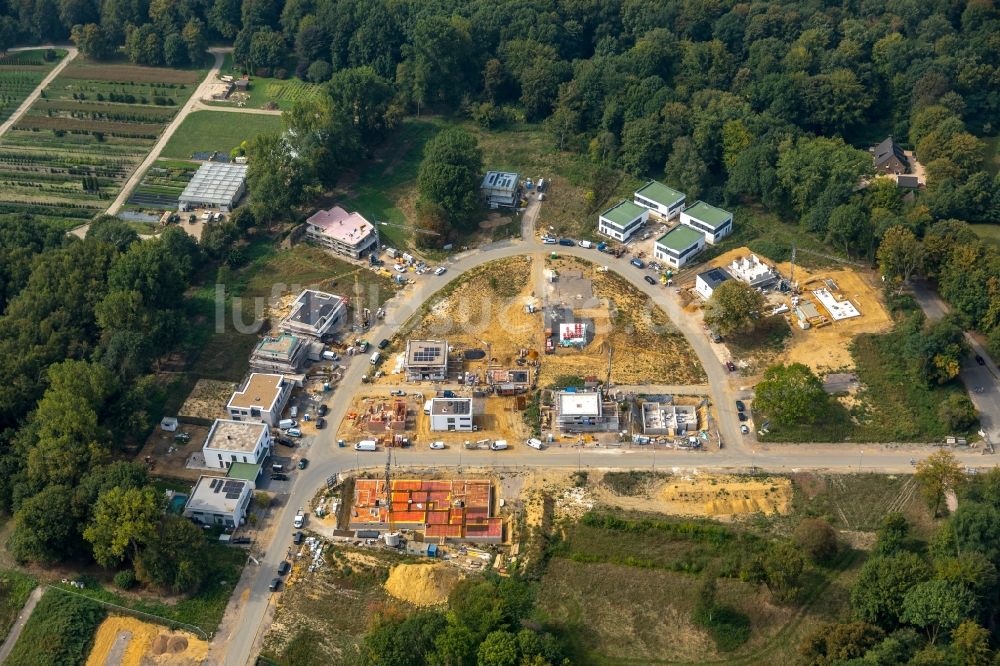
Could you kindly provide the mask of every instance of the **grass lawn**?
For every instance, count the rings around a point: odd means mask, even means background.
[[[1000,225],[988,224],[973,224],[969,226],[981,239],[1000,248]]]
[[[930,537],[937,528],[937,524],[918,490],[913,475],[891,475],[867,473],[829,475],[808,473],[793,476],[793,506],[795,514],[824,517],[837,529],[874,532],[888,513],[899,512],[905,515],[916,537]]]
[[[187,302],[188,320],[192,322],[187,343],[190,352],[197,355],[194,373],[200,377],[237,381],[244,376],[250,351],[259,339],[257,330],[242,332],[233,325],[234,305],[239,304],[243,323],[249,327],[257,311],[263,316],[265,305],[272,297],[319,283],[325,288],[342,295],[353,295],[355,274],[367,300],[380,306],[395,292],[389,280],[370,271],[339,260],[317,248],[303,245],[292,249],[277,249],[270,239],[262,238],[243,248],[247,264],[235,270],[221,268],[215,281],[207,280],[205,284],[191,293]],[[225,286],[224,321],[217,323],[216,282]]]
[[[197,111],[187,116],[165,146],[161,154],[163,158],[188,159],[194,152],[221,152],[227,154],[244,140],[250,140],[258,134],[281,130],[281,116],[258,114],[234,114],[225,112]]]
[[[63,593],[56,590],[48,590],[41,598],[9,657],[5,662],[8,666],[35,666],[39,664],[84,664],[91,648],[96,630],[107,614],[105,608],[84,598]]]
[[[9,632],[32,590],[38,584],[34,578],[15,571],[1,571],[0,576],[0,640],[6,637]]]

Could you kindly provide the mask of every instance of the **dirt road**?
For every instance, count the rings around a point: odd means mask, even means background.
[[[128,199],[133,189],[138,185],[146,171],[155,161],[179,126],[192,111],[197,109],[201,99],[210,85],[215,81],[220,70],[226,53],[232,49],[228,48],[210,48],[209,51],[215,56],[214,64],[206,76],[171,122],[163,131],[143,162],[138,166],[123,186],[119,194],[109,207],[107,213],[111,215],[117,214]],[[79,230],[86,234],[86,226],[73,230],[76,235]]]
[[[5,662],[21,634],[27,622],[45,591],[45,587],[39,586],[34,589],[29,596],[27,601],[5,640],[0,648],[0,664]]]
[[[69,52],[39,84],[35,89],[0,127],[0,136],[6,133],[24,114],[38,98],[43,90],[47,87],[78,54],[78,50],[74,47],[43,45],[44,46],[22,47],[10,49],[10,52],[51,48],[64,48]]]

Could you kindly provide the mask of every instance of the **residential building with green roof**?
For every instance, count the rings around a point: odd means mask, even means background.
[[[624,200],[600,214],[598,232],[613,239],[624,242],[647,221],[649,210],[630,201]]]
[[[680,223],[703,233],[707,242],[712,245],[733,232],[733,218],[732,213],[698,200],[680,213]]]
[[[649,209],[651,215],[668,221],[677,217],[683,209],[685,201],[685,194],[675,190],[657,181],[650,180],[634,193],[634,203]]]
[[[674,268],[681,268],[703,249],[705,245],[705,235],[689,226],[678,225],[658,239],[654,245],[654,257],[659,260]]]

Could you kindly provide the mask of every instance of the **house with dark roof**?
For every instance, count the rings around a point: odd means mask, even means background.
[[[731,275],[721,268],[712,268],[699,274],[698,274],[695,281],[697,293],[706,299],[710,298],[716,288],[725,282],[731,279]]]
[[[875,170],[880,173],[897,175],[909,172],[909,161],[903,151],[890,135],[884,141],[870,149],[873,155]]]
[[[279,330],[285,333],[298,336],[307,336],[321,340],[335,332],[345,322],[347,309],[344,299],[338,296],[324,292],[309,289],[302,291],[293,304],[289,315],[283,319],[279,325]]]

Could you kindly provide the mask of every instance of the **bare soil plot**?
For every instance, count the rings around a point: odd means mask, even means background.
[[[136,461],[145,463],[152,474],[165,477],[195,480],[202,474],[202,470],[185,468],[185,462],[191,453],[200,451],[207,437],[209,426],[181,423],[175,433],[161,431],[159,427],[155,427],[137,456]],[[186,443],[175,439],[175,434],[186,433],[192,437]]]
[[[202,663],[207,654],[208,643],[187,632],[173,631],[161,626],[141,621],[133,617],[112,615],[102,622],[96,633],[93,646],[86,662],[86,666],[106,666],[110,664],[124,666],[191,666]]]
[[[398,564],[392,568],[385,583],[386,591],[394,597],[417,606],[435,606],[445,604],[451,591],[464,575],[459,569],[441,562],[426,564]]]
[[[796,264],[793,277],[802,291],[802,300],[815,304],[821,313],[825,312],[811,292],[816,289],[828,288],[827,279],[837,285],[841,298],[849,299],[861,313],[859,317],[834,321],[828,325],[804,330],[797,325],[794,311],[786,315],[792,332],[780,357],[786,362],[801,362],[819,373],[854,368],[854,362],[848,347],[858,334],[883,332],[892,327],[892,320],[884,304],[876,277],[873,272],[847,266],[834,269],[808,269]],[[710,267],[724,267],[730,265],[734,259],[752,254],[748,248],[742,247],[725,253],[709,262]],[[790,295],[771,294],[770,303],[776,306],[781,303],[791,306]],[[781,275],[787,278],[792,274],[791,263],[774,263]],[[777,359],[778,354],[772,354],[769,358],[758,361],[757,365],[764,365]],[[760,256],[763,261],[773,264],[767,257]]]
[[[228,401],[237,387],[237,383],[224,381],[205,379],[199,379],[183,404],[179,412],[178,417],[211,422],[225,416]]]

